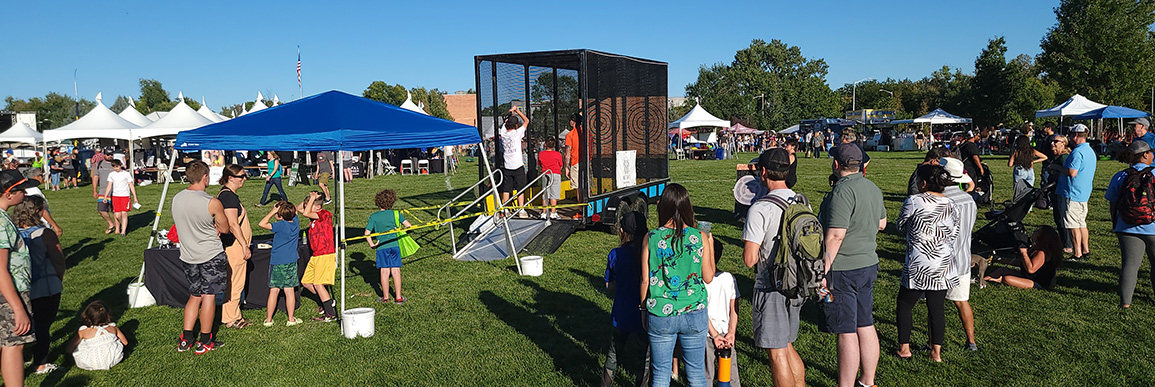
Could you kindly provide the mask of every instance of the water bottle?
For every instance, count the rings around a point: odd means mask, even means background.
[[[716,353],[718,360],[717,374],[719,387],[730,387],[731,375],[731,356],[732,348],[726,348],[722,349],[716,349]],[[711,343],[707,345],[713,345]]]

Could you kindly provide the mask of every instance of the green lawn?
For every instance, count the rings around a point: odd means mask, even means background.
[[[53,348],[61,348],[79,326],[78,309],[94,299],[105,300],[131,341],[125,361],[109,371],[91,372],[73,368],[70,355],[57,354],[61,369],[46,376],[28,375],[29,384],[56,385],[437,385],[596,385],[609,342],[611,295],[601,290],[605,256],[617,238],[600,231],[578,231],[554,254],[547,256],[543,277],[518,277],[512,259],[482,264],[457,262],[451,258],[445,228],[412,233],[424,247],[417,255],[406,259],[403,274],[406,305],[376,304],[378,276],[368,246],[360,242],[349,245],[348,307],[371,307],[378,310],[374,338],[350,340],[340,336],[337,323],[308,323],[288,329],[282,313],[272,329],[256,325],[240,331],[224,329],[218,337],[228,345],[203,357],[174,351],[181,324],[181,310],[162,306],[127,310],[126,285],[136,279],[154,212],[132,212],[130,235],[123,238],[103,234],[103,221],[96,215],[90,189],[86,188],[47,193],[55,216],[66,232],[62,240],[69,260],[61,311],[53,328]],[[980,352],[963,351],[964,336],[954,308],[949,305],[945,364],[934,364],[921,355],[908,362],[888,355],[897,347],[894,308],[904,240],[889,229],[878,238],[882,260],[874,308],[883,351],[877,382],[881,385],[1140,385],[1154,380],[1155,302],[1145,263],[1133,310],[1123,313],[1118,310],[1117,275],[1120,259],[1102,195],[1110,176],[1124,166],[1114,161],[1100,161],[1090,213],[1092,260],[1061,266],[1057,289],[1050,291],[1020,290],[997,286],[972,291]],[[714,222],[713,232],[726,244],[721,268],[737,275],[741,293],[737,360],[745,385],[764,386],[772,384],[765,353],[752,346],[749,297],[753,273],[740,260],[741,227],[731,217],[735,161],[671,161],[672,180],[688,186],[699,219]],[[434,176],[392,176],[352,182],[348,191],[350,232],[358,234],[372,208],[374,192],[387,187],[400,191],[399,208],[440,204],[452,197],[444,177]],[[832,386],[837,368],[834,337],[816,330],[821,315],[814,304],[806,304],[797,347],[807,367],[807,380],[810,385]],[[907,179],[921,153],[873,153],[868,176],[882,188],[892,221],[904,199]],[[827,191],[828,160],[801,159],[798,190],[816,201]],[[999,200],[1010,196],[1010,171],[1003,156],[987,160],[995,172]],[[256,220],[265,212],[252,206],[259,197],[263,181],[251,179],[240,195]],[[447,183],[458,190],[475,182],[477,175],[469,164]],[[155,208],[162,189],[156,185],[138,188],[145,209]],[[916,308],[914,343],[926,341],[925,315]],[[1050,211],[1036,211],[1025,220],[1030,227],[1050,223]],[[285,187],[297,201],[312,186]],[[298,315],[311,317],[316,303],[304,300]],[[246,318],[261,320],[264,310],[247,310]],[[166,209],[161,225],[172,224]]]

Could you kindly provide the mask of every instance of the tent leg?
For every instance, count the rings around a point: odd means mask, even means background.
[[[154,241],[158,239],[157,231],[161,214],[164,206],[165,200],[171,179],[163,178],[161,179],[164,180],[164,185],[155,216],[152,225],[148,246],[146,250],[152,248]],[[174,167],[175,160],[177,156],[177,151],[174,147],[166,173],[171,173]],[[138,277],[137,282],[142,282],[145,269],[143,261]],[[157,178],[161,178],[159,174]]]
[[[341,252],[341,265],[340,269],[341,277],[341,312],[342,319],[346,308],[346,253],[346,249],[342,248],[338,241],[346,239],[345,224],[346,220],[345,207],[345,183],[343,178],[337,179],[338,183],[339,213],[340,223],[340,227],[338,231],[339,237],[335,239],[336,247]],[[343,170],[343,157],[338,157],[338,162],[339,170]]]

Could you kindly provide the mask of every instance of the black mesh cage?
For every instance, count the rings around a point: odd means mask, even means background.
[[[496,135],[502,126],[511,106],[518,106],[530,119],[524,143],[525,162],[529,179],[535,178],[540,171],[536,163],[537,155],[547,139],[555,139],[559,152],[565,144],[564,134],[570,130],[570,116],[580,112],[586,126],[579,133],[584,145],[579,152],[580,171],[578,181],[583,182],[578,189],[583,199],[617,190],[617,151],[635,150],[637,185],[668,178],[667,91],[667,63],[586,50],[558,51],[477,56],[474,60],[477,78],[479,129],[496,166],[502,166],[500,137]]]

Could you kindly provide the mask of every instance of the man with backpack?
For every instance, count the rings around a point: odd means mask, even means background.
[[[1130,307],[1137,281],[1138,274],[1144,255],[1155,248],[1155,174],[1155,170],[1152,166],[1154,158],[1150,144],[1138,138],[1128,146],[1125,153],[1131,159],[1122,161],[1131,163],[1130,167],[1115,174],[1106,191],[1105,197],[1110,203],[1110,212],[1121,250],[1122,266],[1120,273],[1120,306],[1125,309]],[[1152,271],[1152,282],[1155,286],[1155,271]]]
[[[826,331],[837,334],[838,382],[841,387],[854,387],[860,366],[862,372],[857,381],[860,385],[873,386],[880,351],[879,342],[873,319],[873,285],[878,273],[877,233],[885,228],[887,215],[880,189],[862,175],[863,155],[857,146],[843,143],[833,162],[833,169],[838,179],[822,202],[819,218],[825,231],[824,254],[826,273],[821,285],[830,291],[830,299],[823,304]]]
[[[772,148],[761,153],[757,163],[761,183],[769,189],[768,194],[753,203],[747,215],[743,236],[744,241],[743,259],[746,266],[755,268],[756,276],[752,299],[752,312],[754,345],[767,351],[775,386],[805,386],[805,366],[792,344],[797,339],[801,306],[818,282],[822,267],[821,254],[821,229],[806,197],[788,188],[785,181],[791,164],[789,152],[783,148]],[[817,263],[808,271],[803,266],[809,262]],[[800,259],[808,253],[811,260]]]

